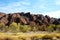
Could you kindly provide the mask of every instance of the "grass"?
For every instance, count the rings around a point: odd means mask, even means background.
[[[46,38],[51,37],[53,37],[51,38],[56,37],[60,38],[60,33],[46,33],[42,34],[38,33],[0,33],[0,40],[34,40],[38,39],[36,40],[43,38],[44,37],[48,37]]]

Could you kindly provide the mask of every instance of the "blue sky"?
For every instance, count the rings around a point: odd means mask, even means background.
[[[0,12],[10,13],[13,12],[29,12],[33,13],[38,14],[48,15],[52,17],[60,18],[60,0],[0,0]]]

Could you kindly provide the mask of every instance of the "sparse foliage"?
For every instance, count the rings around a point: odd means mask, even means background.
[[[9,29],[10,32],[18,32],[18,27],[17,23],[13,22],[14,23],[10,24]]]
[[[3,32],[6,30],[5,27],[6,29],[5,24],[1,23],[0,23],[0,31]]]
[[[30,25],[22,25],[21,24],[20,29],[22,32],[27,32],[31,30],[32,29],[28,26]]]
[[[41,31],[46,31],[51,32],[55,31],[59,32],[60,30],[60,25],[56,25],[52,24],[48,26],[42,25],[43,26],[39,25],[38,26],[36,25],[37,26],[33,25],[23,25],[19,23],[12,22],[9,26],[7,26],[2,23],[0,23],[0,32],[17,32],[15,33],[20,32],[29,32],[34,31],[32,32]]]

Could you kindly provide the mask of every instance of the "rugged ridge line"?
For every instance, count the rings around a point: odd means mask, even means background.
[[[25,12],[18,13],[14,13],[8,14],[0,12],[0,23],[4,23],[5,25],[9,25],[13,22],[20,23],[23,25],[25,24],[26,25],[31,25],[29,24],[38,25],[36,24],[41,25],[46,25],[47,26],[51,24],[55,24],[56,25],[60,24],[60,17],[59,19],[51,17],[50,17],[47,15],[43,16],[42,14],[30,14],[30,12],[24,13]]]

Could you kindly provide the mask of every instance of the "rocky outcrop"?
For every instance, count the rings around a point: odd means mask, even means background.
[[[13,22],[20,23],[23,25],[23,24],[28,25],[33,24],[31,25],[36,25],[36,24],[40,25],[44,25],[49,26],[47,25],[53,24],[57,25],[60,24],[60,19],[55,18],[51,17],[47,16],[49,15],[44,16],[41,14],[36,14],[38,15],[34,14],[30,14],[30,12],[26,13],[23,12],[19,13],[15,13],[7,14],[0,12],[0,23],[4,23],[5,25],[9,25]]]

